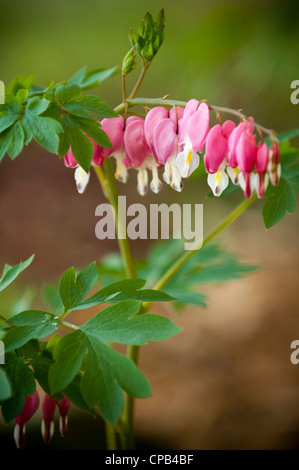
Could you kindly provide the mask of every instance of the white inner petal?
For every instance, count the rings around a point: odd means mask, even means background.
[[[125,183],[127,182],[128,178],[128,173],[127,169],[122,160],[122,158],[116,158],[116,167],[115,178],[119,181]]]
[[[229,183],[229,179],[228,176],[224,170],[219,169],[216,173],[209,173],[208,176],[208,184],[212,190],[214,196],[220,196],[222,193],[227,187]]]
[[[181,180],[181,174],[179,170],[176,166],[177,165],[171,165],[171,172],[172,176],[171,181],[171,187],[176,190],[176,191],[181,192],[182,188],[183,188],[183,184]]]
[[[235,185],[239,184],[239,173],[240,175],[239,169],[238,167],[234,168],[227,166],[226,170],[233,184]]]
[[[183,151],[178,154],[176,161],[176,166],[180,172],[181,176],[181,177],[186,178],[190,176],[196,169],[199,165],[199,157],[197,153],[190,150],[185,147]]]
[[[150,184],[150,187],[153,192],[156,193],[156,194],[160,192],[162,188],[162,184],[159,178],[157,167],[153,167],[152,170],[152,180]]]
[[[75,171],[74,177],[76,182],[76,186],[79,194],[83,194],[89,181],[90,175],[90,174],[85,172],[82,167],[78,166]]]
[[[137,175],[137,189],[139,193],[139,194],[143,196],[147,194],[148,190],[148,174],[146,169],[139,169]]]

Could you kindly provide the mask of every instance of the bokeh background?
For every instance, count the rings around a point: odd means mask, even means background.
[[[161,344],[151,344],[143,348],[140,366],[151,382],[153,397],[137,402],[136,427],[138,446],[150,449],[299,449],[299,367],[290,363],[290,342],[299,337],[299,286],[298,211],[270,230],[265,230],[261,214],[261,203],[257,203],[220,237],[223,247],[240,255],[241,261],[260,265],[260,270],[243,279],[206,287],[209,303],[206,309],[189,308],[182,314],[170,312],[164,305],[157,305],[155,311],[169,315],[183,328],[183,332],[173,339]],[[149,10],[155,15],[165,6],[167,25],[165,41],[144,82],[140,95],[156,98],[168,94],[174,99],[206,98],[209,103],[241,109],[262,124],[278,131],[298,127],[299,107],[290,103],[290,83],[299,77],[299,19],[297,2],[264,0],[227,1],[129,0],[71,0],[44,2],[29,0],[0,0],[0,79],[7,83],[17,74],[35,75],[37,84],[46,85],[53,80],[62,82],[85,64],[90,68],[118,65],[129,48],[128,31],[131,26],[136,29],[142,16]],[[33,143],[13,162],[7,157],[0,164],[0,263],[16,264],[35,252],[34,264],[0,298],[1,311],[5,315],[24,295],[32,298],[33,304],[40,307],[39,290],[44,282],[55,282],[69,266],[81,267],[118,248],[113,241],[100,241],[95,238],[95,207],[104,200],[94,174],[84,196],[76,194],[72,170],[66,169],[57,156],[51,155]],[[184,190],[180,195],[165,186],[158,196],[152,194],[143,200],[137,193],[133,174],[126,185],[120,185],[121,194],[127,194],[128,202],[203,202],[205,231],[214,225],[241,199],[236,193],[220,199],[204,199],[208,188],[203,180],[186,182]],[[40,410],[27,427],[27,449],[101,449],[105,446],[102,423],[72,408],[70,415],[70,431],[67,439],[59,439],[57,431],[49,447],[43,445],[40,433]],[[121,101],[120,76],[115,76],[95,90],[113,106]],[[0,417],[0,447],[13,450],[12,424],[6,426]],[[134,254],[140,258],[147,253],[150,241],[135,241],[133,245]],[[80,323],[88,319],[77,312],[70,320]],[[132,86],[138,70],[128,81]]]

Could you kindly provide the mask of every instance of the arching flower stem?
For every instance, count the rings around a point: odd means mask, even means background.
[[[128,108],[139,105],[144,106],[164,106],[169,107],[178,106],[185,107],[187,102],[183,101],[175,100],[170,100],[166,98],[133,98],[129,97],[127,101],[126,101]],[[240,111],[226,107],[217,106],[208,104],[209,108],[217,113],[225,113],[233,115],[243,120],[249,119],[246,115]],[[271,129],[266,128],[258,123],[254,122],[254,126],[265,134],[269,135],[275,141],[275,131]],[[124,112],[126,105],[122,103],[114,108],[116,113],[121,114]]]

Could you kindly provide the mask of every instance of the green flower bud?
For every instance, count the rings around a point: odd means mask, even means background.
[[[135,53],[134,46],[126,55],[123,60],[122,67],[122,73],[123,75],[127,75],[136,67],[137,63],[135,59],[136,59],[136,55]]]

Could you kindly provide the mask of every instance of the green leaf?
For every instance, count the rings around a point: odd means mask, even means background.
[[[281,221],[287,213],[290,214],[295,210],[296,206],[296,197],[294,191],[290,182],[283,178],[282,177],[278,185],[270,188],[266,193],[267,199],[263,206],[262,212],[264,221],[266,228],[269,228]]]
[[[50,101],[49,105],[48,106],[44,112],[42,114],[43,117],[49,117],[54,119],[55,120],[60,122],[62,113],[61,109],[56,102]]]
[[[122,411],[123,403],[122,388],[131,395],[140,398],[144,398],[150,396],[151,392],[148,382],[144,376],[132,361],[102,343],[93,337],[88,337],[89,341],[89,351],[85,373],[81,381],[81,391],[84,398],[90,407],[97,405],[103,418],[112,423],[116,423]]]
[[[257,267],[253,265],[246,265],[240,264],[234,256],[227,254],[224,258],[216,263],[211,263],[204,265],[197,264],[192,277],[192,281],[196,284],[218,283],[227,281],[238,278],[253,271],[257,269]]]
[[[86,173],[89,172],[93,154],[93,145],[90,139],[82,132],[78,129],[72,129],[70,132],[70,136],[71,146],[72,152],[76,160]]]
[[[79,97],[81,94],[81,88],[78,84],[72,83],[71,84],[67,84],[59,86],[55,91],[55,95],[59,102],[63,105],[72,101]]]
[[[26,102],[26,101],[29,94],[29,91],[26,89],[19,89],[17,93],[16,92],[16,97],[22,105],[23,104]]]
[[[69,135],[68,133],[64,131],[64,132],[59,134],[59,140],[58,155],[61,159],[62,158],[68,153],[71,143],[71,140]]]
[[[21,413],[25,403],[25,395],[23,392],[22,394],[13,396],[7,400],[3,401],[1,405],[1,409],[3,418],[6,423],[8,423]]]
[[[63,391],[72,381],[80,369],[86,351],[87,345],[85,336],[82,332],[78,330],[61,338],[54,350],[53,358],[57,361],[51,367],[49,371],[49,384],[51,392],[55,393]]]
[[[11,396],[11,386],[9,381],[3,369],[0,369],[0,402],[9,399]]]
[[[298,149],[291,146],[287,141],[280,145],[280,153],[281,171],[282,175],[279,184],[276,186],[269,185],[266,192],[266,199],[262,211],[264,221],[266,228],[270,228],[283,219],[287,213],[290,214],[296,209],[296,199],[295,192],[299,193],[299,172]]]
[[[26,106],[26,111],[35,115],[39,115],[46,111],[50,103],[50,101],[44,98],[36,97],[34,97],[29,100]]]
[[[15,122],[18,118],[21,111],[22,111],[21,106],[18,100],[14,97],[10,96],[11,97],[7,97],[7,103],[0,105],[0,132],[3,132],[0,138],[0,162],[7,151],[11,158],[15,158],[21,151],[23,147],[24,141],[24,132],[20,123],[20,121]]]
[[[18,358],[16,354],[13,352],[6,355],[6,363],[4,369],[11,385],[12,390],[14,394],[18,394],[23,393],[26,395],[32,395],[35,390],[35,382],[33,374],[30,368],[24,363],[22,359]]]
[[[91,165],[93,153],[93,145],[91,141],[79,128],[80,124],[75,118],[69,115],[62,118],[62,123],[66,136],[62,139],[67,139],[67,143],[62,143],[61,146],[64,151],[67,146],[68,140],[70,141],[71,148],[74,156],[79,165],[88,173]],[[60,154],[63,150],[60,147]]]
[[[54,314],[59,315],[63,312],[64,308],[63,309],[63,304],[57,288],[57,287],[50,284],[44,284],[42,288],[42,296],[44,301],[48,307]]]
[[[24,129],[27,136],[33,136],[38,143],[44,148],[49,151],[53,153],[57,153],[58,149],[59,142],[59,138],[58,134],[63,131],[63,129],[60,123],[54,119],[49,117],[38,116],[30,112],[26,112],[22,120],[22,125]]]
[[[7,150],[8,155],[13,159],[17,157],[23,149],[24,141],[25,134],[21,124],[20,121],[18,121],[9,129],[7,138],[9,139]]]
[[[10,95],[6,95],[5,102],[4,104],[0,104],[0,114],[10,113],[15,114],[21,114],[23,110],[22,106],[18,99],[14,96]]]
[[[199,307],[205,307],[207,306],[206,295],[201,292],[198,292],[186,290],[182,290],[180,293],[176,287],[174,290],[176,295],[179,300],[174,302],[173,303],[174,307],[179,310],[183,310],[184,309],[186,305],[193,305]],[[172,289],[168,289],[170,294],[172,293]]]
[[[157,17],[156,23],[158,28],[164,27],[165,21],[165,12],[164,8],[162,8],[159,13]]]
[[[26,261],[14,266],[6,265],[4,267],[3,273],[1,278],[0,281],[0,292],[3,290],[17,278],[21,272],[23,272],[32,262],[34,258],[34,255],[30,256]]]
[[[101,67],[96,69],[88,70],[88,72],[85,67],[80,70],[69,79],[69,83],[74,83],[80,85],[81,89],[84,90],[95,87],[107,79],[119,72],[118,67],[114,67],[109,69]]]
[[[31,365],[33,369],[35,378],[38,382],[39,384],[45,392],[46,393],[50,395],[51,393],[48,380],[49,369],[53,362],[52,360],[48,360],[42,357],[43,358],[36,358],[30,361]]]
[[[3,339],[6,352],[19,348],[32,339],[37,339],[46,337],[56,331],[57,327],[58,319],[49,313],[41,311],[29,310],[13,316],[10,320],[10,324],[14,326],[14,327],[8,330]]]
[[[2,414],[5,421],[8,422],[15,418],[21,411],[24,405],[26,395],[31,395],[34,393],[36,386],[34,376],[30,368],[13,352],[6,354],[6,365],[0,368],[4,370],[11,387],[12,396],[8,399],[2,402]]]
[[[90,413],[94,415],[94,413],[87,404],[82,395],[80,388],[81,376],[77,374],[73,380],[64,390],[64,395],[68,397],[71,402],[81,409]]]
[[[105,309],[79,328],[90,336],[95,337],[100,340],[109,342],[110,341],[125,344],[143,345],[150,341],[162,341],[170,338],[179,332],[180,328],[168,319],[162,316],[153,314],[143,314],[137,315],[140,310],[140,303],[137,301],[122,301]]]
[[[91,117],[90,112],[102,118],[108,118],[117,117],[117,115],[111,107],[105,104],[101,98],[95,95],[85,95],[70,102],[64,106],[67,111],[77,116],[90,119]]]
[[[60,296],[64,306],[65,311],[68,311],[79,305],[92,288],[98,279],[98,273],[96,263],[93,263],[86,268],[78,273],[77,276],[73,267],[69,268],[63,275],[60,281],[59,290]]]
[[[7,151],[10,141],[10,129],[9,129],[5,131],[0,135],[0,163],[3,158],[5,154]]]
[[[120,354],[111,348],[97,340],[95,337],[92,341],[93,346],[96,351],[109,365],[118,383],[121,387],[124,390],[129,394],[137,398],[148,398],[151,394],[151,390],[148,381],[137,367],[132,360]]]
[[[2,132],[11,126],[16,120],[18,116],[18,114],[16,113],[8,113],[6,114],[2,114],[4,115],[0,116],[0,132]]]
[[[143,289],[133,293],[126,293],[120,294],[111,299],[110,302],[118,302],[124,300],[136,300],[144,302],[167,302],[177,300],[176,298],[171,296],[165,292],[151,289]]]
[[[147,289],[140,289],[145,285],[146,281],[141,279],[127,279],[122,281],[118,281],[107,286],[77,305],[73,310],[79,310],[92,307],[104,302],[119,302],[125,300],[154,301],[170,301],[175,299],[164,292]]]
[[[115,423],[119,417],[123,407],[123,398],[121,388],[137,397],[145,397],[150,395],[150,389],[147,380],[132,361],[105,345],[95,337],[82,331],[77,331],[62,338],[59,342],[54,351],[55,364],[49,369],[49,381],[51,392],[56,393],[69,389],[69,385],[74,380],[80,380],[80,391],[84,401],[90,409],[98,405],[102,416],[109,421]],[[81,379],[75,379],[80,368],[81,368],[84,355],[87,354],[85,365],[85,372]]]
[[[69,84],[79,84],[83,81],[85,76],[86,76],[87,68],[88,67],[84,66],[71,77],[68,81]]]
[[[124,400],[123,399],[123,393],[121,388],[116,381],[113,372],[103,357],[92,347],[88,355],[86,363],[86,370],[84,375],[81,380],[80,387],[81,393],[89,407],[92,408],[98,405],[101,414],[105,420],[112,423],[116,423],[123,409]]]
[[[25,360],[30,359],[39,355],[40,353],[40,343],[38,340],[32,339],[34,340],[31,340],[23,346],[19,348],[18,347],[17,353],[19,358],[23,358]]]
[[[109,301],[114,298],[117,294],[124,293],[131,294],[129,293],[134,293],[145,285],[146,281],[142,279],[126,279],[111,284],[105,287],[99,291],[95,294],[84,301],[78,304],[74,310],[89,308],[104,302]]]
[[[85,133],[93,140],[99,145],[106,148],[112,148],[112,145],[109,138],[105,132],[100,128],[100,125],[97,121],[86,119],[79,118],[81,119],[77,119],[77,121],[82,131]]]
[[[237,279],[255,270],[256,266],[248,265],[240,263],[236,257],[222,250],[218,244],[210,244],[205,246],[195,254],[192,257],[164,288],[165,292],[176,297],[177,300],[172,301],[174,306],[181,309],[188,304],[202,307],[206,307],[206,296],[198,290],[199,285],[208,283],[223,282],[233,279]],[[142,277],[146,277],[151,284],[155,284],[161,277],[166,270],[176,261],[179,252],[183,252],[183,247],[181,242],[177,240],[154,244],[149,253],[146,259],[141,262],[138,268],[138,275]],[[104,266],[100,267],[104,272]]]
[[[130,28],[129,33],[129,38],[132,46],[135,46],[136,42],[137,42],[138,38],[136,34],[132,28]]]

